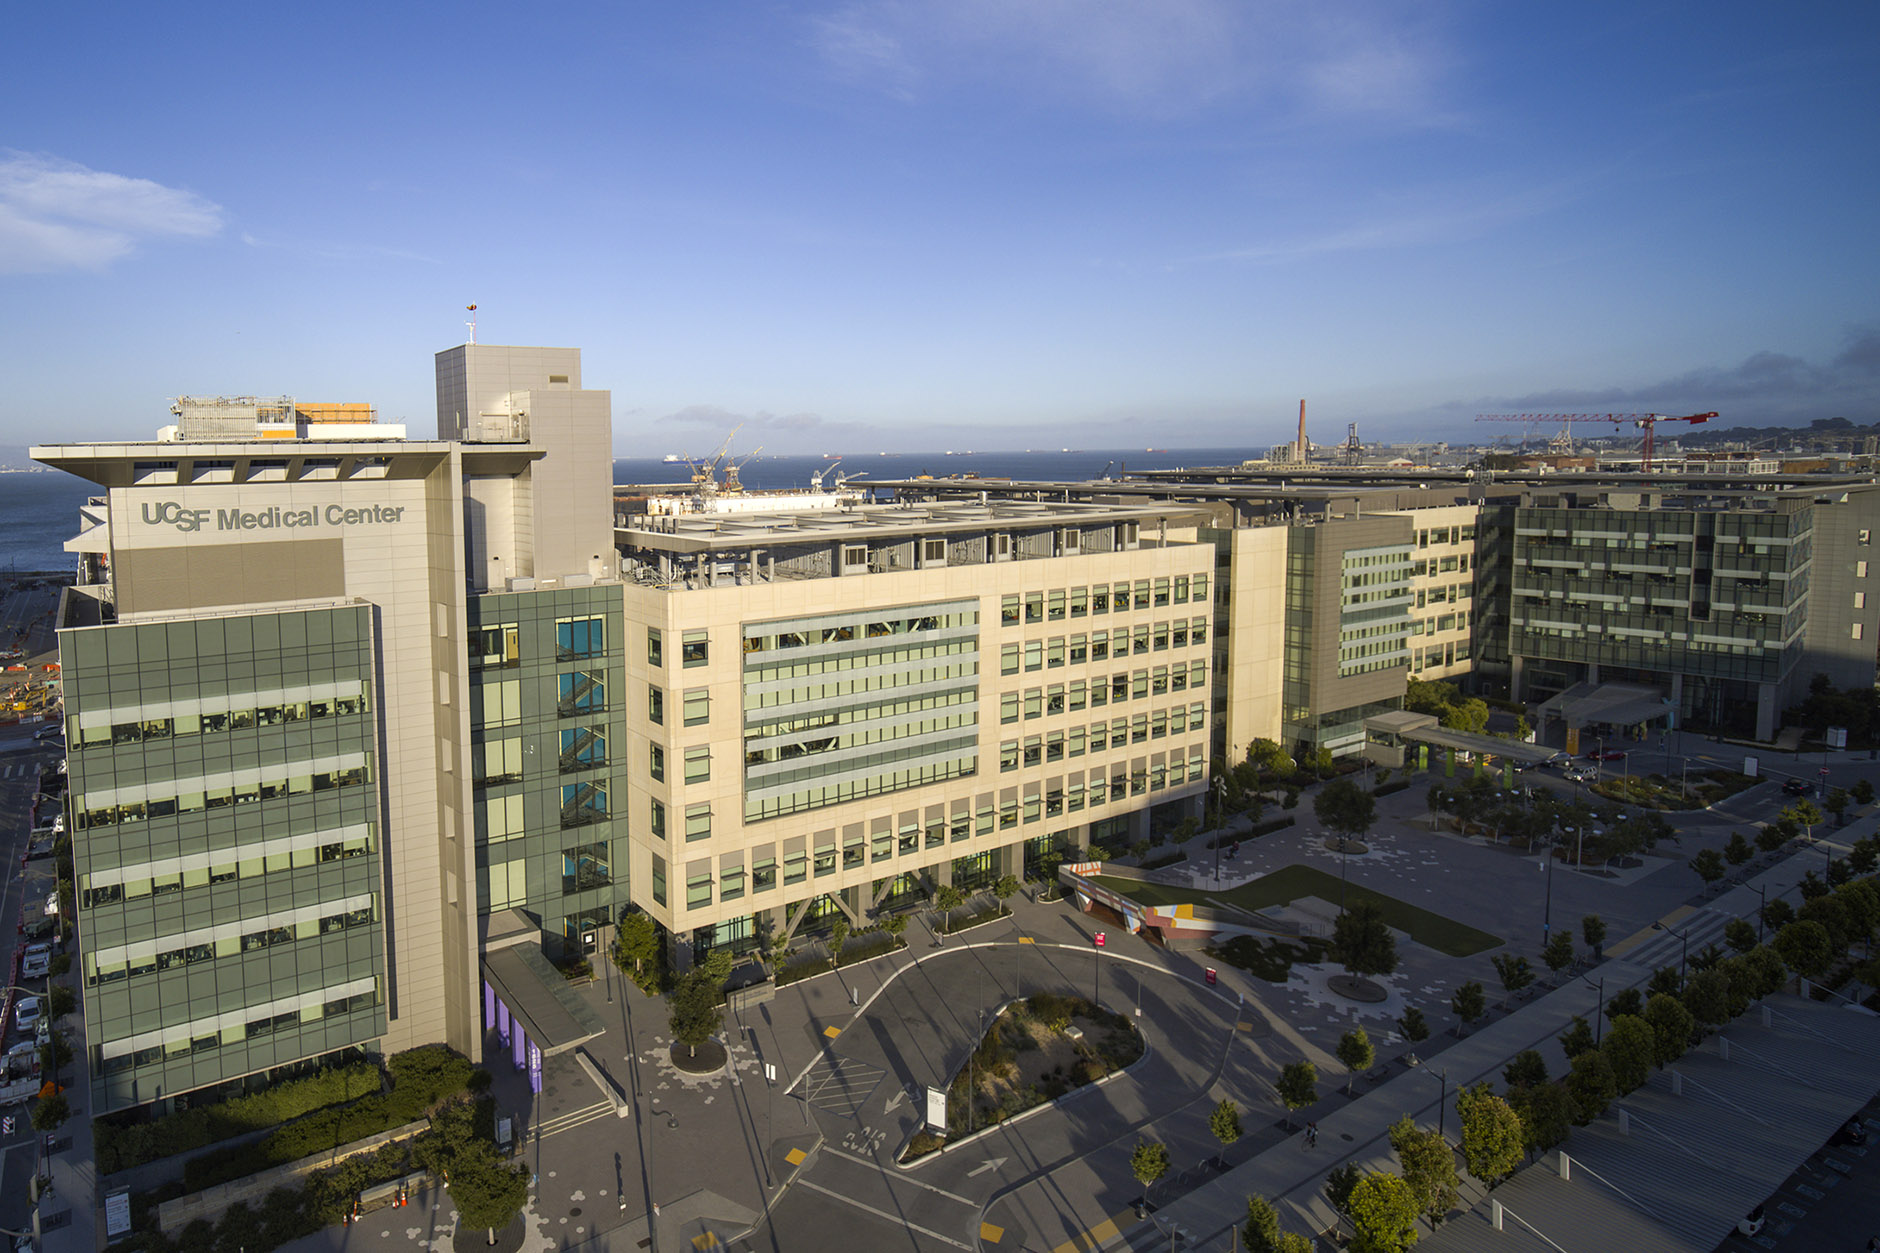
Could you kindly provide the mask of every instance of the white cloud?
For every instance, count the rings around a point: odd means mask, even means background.
[[[1434,104],[1436,83],[1453,60],[1422,9],[1406,21],[1403,8],[1359,1],[1339,6],[1333,20],[1314,7],[1244,0],[903,0],[847,0],[840,9],[811,21],[810,44],[837,75],[905,100],[955,79],[987,79],[1082,99],[1114,109],[1158,115],[1184,113],[1233,97],[1280,105],[1293,118],[1362,115],[1416,125],[1448,116]]]
[[[211,236],[222,230],[223,212],[219,206],[193,193],[146,180],[97,170],[46,155],[7,150],[0,152],[0,273],[50,272],[67,269],[99,269],[129,254],[140,242],[162,238]]]

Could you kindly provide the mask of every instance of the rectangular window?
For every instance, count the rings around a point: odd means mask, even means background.
[[[1131,722],[1131,743],[1145,743],[1148,738],[1148,715],[1140,713],[1133,716]]]
[[[1868,563],[1865,561],[1859,561],[1855,563],[1855,573],[1856,577],[1863,578],[1867,577],[1868,571]]]
[[[1064,731],[1052,731],[1046,736],[1045,749],[1045,761],[1048,763],[1061,761],[1064,756]]]
[[[652,778],[656,781],[665,781],[665,751],[663,746],[657,743],[650,743],[649,770]]]
[[[897,834],[897,843],[899,854],[904,856],[915,855],[919,850],[920,827],[916,822],[905,822],[899,828]]]
[[[660,629],[648,627],[647,632],[647,661],[649,666],[657,668],[663,666],[663,635]]]
[[[657,686],[648,686],[648,720],[654,724],[663,725],[664,721],[664,690]]]
[[[1001,646],[1000,674],[1009,675],[1018,673],[1020,668],[1020,645],[1016,643],[1008,643]]]
[[[607,764],[606,742],[604,732],[598,727],[575,727],[561,730],[559,766],[562,772],[599,768]]]
[[[1854,608],[1859,609],[1863,609],[1865,605],[1866,593],[1857,591],[1854,595]]]
[[[1093,613],[1102,614],[1110,611],[1110,593],[1108,588],[1104,586],[1092,587],[1090,594],[1091,609]]]
[[[1145,624],[1134,627],[1133,638],[1133,653],[1137,655],[1147,654],[1150,650],[1150,626]]]
[[[1152,646],[1154,651],[1164,651],[1170,646],[1170,628],[1168,623],[1158,623],[1153,627],[1152,636]]]
[[[600,617],[557,619],[556,624],[558,658],[563,661],[598,656],[605,653],[605,619]]]
[[[999,826],[1001,830],[1009,830],[1017,827],[1019,818],[1018,809],[1018,802],[1014,800],[1007,800],[1001,804],[999,815]]]
[[[684,811],[685,839],[689,842],[710,838],[712,813],[709,803],[687,804]]]
[[[891,860],[894,852],[894,842],[892,832],[885,828],[874,831],[871,837],[871,861],[876,862]]]
[[[1068,756],[1075,758],[1083,755],[1085,751],[1086,730],[1083,726],[1070,729],[1068,736]]]
[[[1066,708],[1070,712],[1078,712],[1086,709],[1086,682],[1080,679],[1074,681],[1069,685]]]
[[[1168,676],[1168,668],[1163,666],[1153,667],[1150,679],[1150,694],[1157,697],[1166,695],[1169,689]]]
[[[518,782],[522,777],[522,743],[520,739],[502,739],[482,742],[473,745],[473,783],[480,786]]]
[[[688,870],[686,906],[688,910],[695,910],[707,907],[712,903],[712,878],[710,872],[710,862],[697,863],[699,868]]]
[[[1869,545],[1871,533],[1870,529],[1863,528],[1857,531],[1857,543],[1861,545]]]
[[[866,545],[851,545],[842,547],[842,560],[844,567],[866,567],[868,563],[868,551]]]
[[[1003,742],[1000,746],[1000,772],[1016,771],[1019,766],[1019,744],[1017,740]]]
[[[702,629],[688,629],[683,632],[681,657],[683,666],[688,668],[707,665],[709,660],[709,631]]]
[[[1167,711],[1156,711],[1151,716],[1151,738],[1161,738],[1167,735],[1169,717]]]
[[[738,899],[744,895],[744,867],[741,864],[721,867],[720,875],[719,896],[721,901]]]
[[[1851,638],[1857,640],[1863,638],[1863,623],[1856,622],[1851,625]]]
[[[1001,693],[1000,702],[1000,723],[1011,723],[1019,721],[1019,694],[1015,692]]]
[[[561,791],[561,826],[567,828],[605,820],[607,816],[607,793],[604,784],[590,782],[564,784]]]
[[[1042,763],[1042,738],[1038,736],[1030,736],[1025,739],[1023,746],[1022,762],[1025,767],[1035,767]]]
[[[1054,716],[1064,713],[1066,708],[1065,691],[1063,684],[1054,684],[1047,687],[1045,709],[1047,716]]]
[[[1019,624],[1021,611],[1021,598],[1015,594],[1002,596],[1000,621],[1002,626],[1013,626]]]
[[[1062,621],[1066,615],[1066,603],[1065,592],[1061,589],[1050,592],[1047,599],[1047,621]]]
[[[1187,576],[1176,576],[1173,582],[1174,602],[1178,604],[1186,603],[1189,598],[1189,580]]]
[[[1027,624],[1043,622],[1043,592],[1031,592],[1024,595],[1024,619]]]
[[[1169,733],[1173,735],[1182,735],[1187,729],[1187,720],[1188,712],[1187,707],[1178,705],[1169,711]]]
[[[686,747],[684,755],[684,781],[689,784],[710,780],[710,746]]]
[[[1112,703],[1121,703],[1129,698],[1130,682],[1130,677],[1127,672],[1119,672],[1112,676],[1110,684],[1110,696]]]
[[[786,851],[784,858],[784,881],[787,886],[803,882],[807,878],[808,858],[806,850],[798,849],[794,851]]]
[[[1138,700],[1146,698],[1149,693],[1149,672],[1145,669],[1134,671],[1130,678],[1130,694],[1132,698]]]
[[[664,859],[654,854],[651,860],[652,864],[652,878],[653,898],[657,904],[663,905],[667,904],[667,865]]]
[[[1028,671],[1035,671],[1043,668],[1043,641],[1032,640],[1024,643],[1024,669]]]
[[[686,689],[683,699],[683,723],[688,726],[703,724],[709,722],[710,697],[708,688]]]
[[[1092,634],[1090,642],[1090,651],[1089,656],[1091,661],[1104,661],[1109,659],[1109,637],[1107,631],[1099,631]]]
[[[654,798],[651,802],[650,819],[649,826],[653,835],[662,840],[666,838],[667,830],[665,805],[660,801]]]
[[[1191,623],[1190,638],[1191,644],[1200,645],[1207,643],[1209,635],[1208,619],[1204,617],[1198,617],[1193,619]]]
[[[1028,824],[1038,822],[1041,816],[1041,797],[1036,793],[1031,793],[1024,796],[1023,809],[1023,821]]]
[[[1165,577],[1154,580],[1152,602],[1154,607],[1166,607],[1170,602],[1170,579]]]
[[[1026,689],[1024,696],[1024,717],[1029,720],[1042,716],[1042,690],[1038,688]]]
[[[924,564],[943,565],[947,563],[947,548],[945,539],[926,539],[922,541],[923,559]]]
[[[1048,667],[1062,667],[1065,663],[1065,641],[1063,637],[1055,637],[1048,641],[1046,652],[1046,663]]]
[[[1198,574],[1193,577],[1193,588],[1192,597],[1194,601],[1203,602],[1208,601],[1209,591],[1208,575]]]
[[[1089,609],[1089,588],[1080,587],[1071,589],[1069,595],[1069,617],[1076,618],[1087,616]]]
[[[472,631],[470,642],[470,668],[514,667],[519,664],[519,630],[517,624],[503,624],[479,628]]]
[[[1108,722],[1098,722],[1090,725],[1089,730],[1089,744],[1091,753],[1098,753],[1104,751],[1108,745]]]
[[[1089,649],[1087,636],[1080,634],[1071,636],[1069,640],[1068,659],[1071,665],[1080,665],[1086,663],[1089,658]]]
[[[776,859],[768,853],[761,852],[756,855],[752,869],[752,891],[756,893],[773,889],[776,884]]]
[[[1081,777],[1075,777],[1068,781],[1066,792],[1066,806],[1067,812],[1080,812],[1084,809],[1085,795],[1085,784]]]

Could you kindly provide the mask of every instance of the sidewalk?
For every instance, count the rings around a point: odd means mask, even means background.
[[[1388,1143],[1388,1128],[1406,1113],[1425,1127],[1441,1122],[1452,1143],[1459,1139],[1459,1120],[1453,1104],[1457,1090],[1488,1079],[1501,1089],[1501,1070],[1514,1055],[1530,1047],[1543,1053],[1554,1076],[1566,1070],[1556,1039],[1576,1014],[1594,1022],[1602,996],[1645,984],[1665,956],[1665,940],[1669,940],[1669,961],[1678,961],[1679,943],[1674,934],[1647,928],[1610,946],[1628,951],[1630,959],[1611,957],[1580,977],[1443,1049],[1430,1065],[1403,1072],[1319,1120],[1321,1149],[1306,1152],[1297,1135],[1163,1208],[1156,1229],[1166,1232],[1172,1222],[1187,1234],[1190,1247],[1214,1246],[1246,1218],[1247,1198],[1261,1195],[1276,1204],[1285,1230],[1319,1233],[1330,1229],[1338,1218],[1323,1195],[1324,1178],[1335,1167],[1349,1160],[1368,1170],[1398,1171],[1401,1167]],[[1667,925],[1692,930],[1682,921],[1702,911],[1715,915],[1713,930],[1719,935],[1728,916],[1754,915],[1765,886],[1771,900],[1792,890],[1811,863],[1812,849],[1801,848],[1747,882],[1698,907],[1684,907],[1666,916]],[[1465,1174],[1463,1202],[1472,1203],[1486,1193]],[[1842,833],[1851,840],[1880,821],[1870,815]],[[1648,951],[1658,960],[1636,960]],[[1139,1236],[1147,1227],[1141,1224],[1130,1234]]]

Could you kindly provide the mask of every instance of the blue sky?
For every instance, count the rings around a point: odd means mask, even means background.
[[[580,345],[589,386],[611,388],[622,455],[707,449],[740,422],[739,447],[774,451],[1271,444],[1287,438],[1302,395],[1316,439],[1480,436],[1478,410],[1716,409],[1732,424],[1880,417],[1880,10],[1870,4],[1280,4],[1207,0],[858,0],[824,4],[24,6],[9,17],[11,58],[0,105],[0,442],[148,436],[178,392],[254,392],[370,402],[425,436],[434,428],[430,353],[464,339],[464,304],[477,302],[483,342]]]

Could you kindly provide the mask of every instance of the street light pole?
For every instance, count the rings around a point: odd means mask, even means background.
[[[1550,823],[1547,840],[1544,850],[1546,887],[1543,928],[1543,950],[1545,950],[1551,938],[1551,884],[1554,842],[1554,831]]]
[[[1595,1029],[1596,1033],[1595,1047],[1599,1047],[1603,1034],[1603,1006],[1604,1002],[1603,983],[1603,975],[1597,980],[1598,996],[1598,1005],[1596,1009]],[[1580,976],[1582,982],[1594,986],[1585,976]]]
[[[1759,944],[1764,941],[1766,934],[1766,911],[1767,901],[1766,897],[1767,885],[1763,884],[1759,886],[1758,935]]]
[[[1668,926],[1659,921],[1655,921],[1650,925],[1654,929],[1678,935],[1681,941],[1681,953],[1679,973],[1680,986],[1684,985],[1688,953],[1688,929],[1682,931]]]

